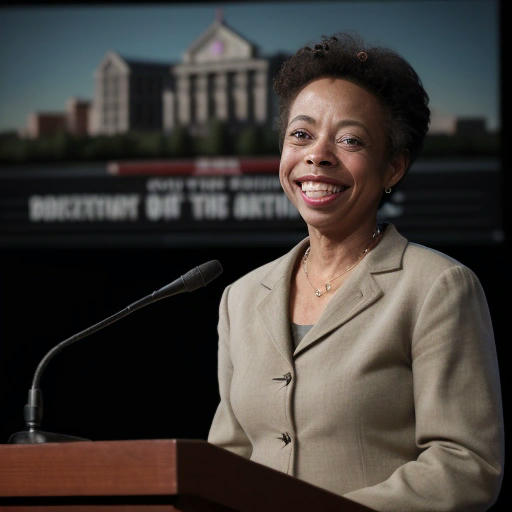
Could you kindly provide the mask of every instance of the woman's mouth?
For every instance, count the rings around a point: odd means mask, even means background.
[[[348,188],[348,187],[320,182],[308,181],[301,183],[301,190],[307,197],[311,198],[315,198],[324,197],[341,192],[344,188]]]
[[[330,202],[336,199],[344,191],[350,187],[346,186],[318,181],[305,181],[303,182],[298,182],[304,199],[309,205],[322,205]]]

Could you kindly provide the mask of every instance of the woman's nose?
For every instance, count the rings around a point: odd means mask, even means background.
[[[330,143],[327,141],[319,139],[314,145],[310,146],[310,151],[306,153],[305,160],[307,164],[316,166],[321,167],[328,167],[333,166],[337,163],[337,158],[331,147]]]

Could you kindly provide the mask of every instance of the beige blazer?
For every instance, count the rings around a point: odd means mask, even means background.
[[[210,429],[209,442],[383,512],[485,511],[495,500],[500,489],[503,467],[503,425],[498,370],[491,323],[485,296],[475,275],[462,264],[438,252],[406,241],[391,224],[380,243],[361,263],[331,299],[321,317],[292,353],[288,305],[290,282],[294,263],[309,242],[304,240],[283,257],[253,271],[225,289],[220,307],[219,334],[219,383],[221,400]]]

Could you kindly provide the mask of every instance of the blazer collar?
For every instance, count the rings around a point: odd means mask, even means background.
[[[364,258],[363,262],[371,273],[378,273],[399,270],[402,268],[403,255],[408,244],[408,240],[399,233],[393,224],[387,224],[383,237],[379,244]]]
[[[373,276],[375,274],[401,270],[404,251],[408,243],[406,239],[398,233],[394,225],[388,224],[380,243],[361,262],[340,289],[336,291],[318,321],[300,342],[292,356],[297,356],[300,352],[350,320],[377,301],[384,293]],[[277,349],[288,362],[292,360],[289,312],[289,297],[291,277],[296,261],[304,252],[309,241],[307,237],[285,255],[276,261],[260,282],[269,292],[258,305],[257,311]]]

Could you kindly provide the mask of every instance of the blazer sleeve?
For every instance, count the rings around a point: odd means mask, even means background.
[[[414,327],[411,348],[416,424],[416,443],[420,452],[418,458],[399,467],[383,482],[347,493],[345,497],[383,512],[485,511],[496,500],[501,484],[504,459],[504,433],[498,368],[491,321],[484,293],[476,276],[466,267],[454,266],[445,270],[433,283],[425,297]]]
[[[249,458],[252,451],[252,446],[244,431],[235,416],[230,403],[230,392],[233,368],[229,347],[229,322],[228,301],[229,289],[229,285],[224,291],[220,304],[219,313],[218,334],[219,338],[218,349],[218,375],[220,402],[216,411],[208,436],[208,442],[209,442],[244,457]]]

